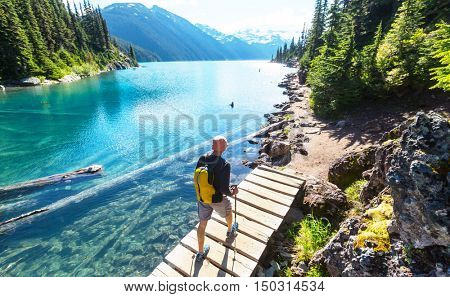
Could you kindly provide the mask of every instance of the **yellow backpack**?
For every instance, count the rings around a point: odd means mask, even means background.
[[[214,176],[212,172],[210,173],[209,171],[207,166],[201,166],[196,169],[194,175],[194,183],[196,191],[197,200],[202,202],[206,204],[212,204],[213,195],[217,192],[216,191],[212,184],[209,183],[209,175],[211,174],[212,176],[211,180],[214,181]]]

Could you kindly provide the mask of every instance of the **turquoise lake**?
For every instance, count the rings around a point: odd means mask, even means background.
[[[258,130],[265,121],[263,115],[274,110],[273,105],[288,100],[277,85],[285,75],[293,70],[280,65],[263,61],[143,63],[141,68],[111,72],[69,84],[38,87],[0,93],[0,187],[98,164],[105,168],[101,177],[70,182],[47,187],[29,194],[0,200],[0,222],[40,208],[49,207],[49,211],[27,220],[0,228],[0,276],[148,276],[163,258],[198,222],[195,193],[192,181],[193,171],[199,156],[209,150],[211,138],[219,134],[226,135],[231,143],[224,157],[232,164],[232,183],[239,183],[250,170],[241,165],[243,159],[254,159],[260,146],[248,144],[244,137]],[[232,101],[236,105],[233,110],[229,105]]]

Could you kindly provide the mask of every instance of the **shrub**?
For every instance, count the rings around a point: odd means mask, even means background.
[[[282,277],[293,277],[293,275],[292,271],[290,267],[286,267],[284,268],[279,272],[279,276]]]
[[[300,229],[295,239],[295,243],[297,251],[297,261],[308,261],[311,259],[315,252],[324,247],[328,240],[332,236],[331,229],[331,224],[327,219],[321,218],[320,219],[316,218],[312,215],[308,215],[300,222]]]
[[[322,269],[322,267],[315,265],[316,266],[311,266],[307,272],[305,276],[308,277],[324,277],[328,276],[327,272]]]

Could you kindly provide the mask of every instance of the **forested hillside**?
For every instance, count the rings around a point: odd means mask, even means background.
[[[334,0],[331,4],[326,0],[316,0],[316,8],[312,24],[309,30],[305,30],[298,42],[293,41],[290,47],[286,45],[278,50],[274,59],[279,62],[285,62],[291,59],[298,59],[300,63],[299,75],[302,83],[306,82],[312,89],[311,105],[316,113],[325,116],[334,116],[359,104],[375,100],[390,98],[402,98],[419,96],[432,89],[450,90],[450,3],[446,0]]]
[[[92,74],[105,69],[108,65],[128,58],[119,51],[110,38],[107,26],[99,8],[95,8],[87,1],[79,5],[70,5],[59,0],[0,0],[0,80],[18,79],[31,76],[36,76],[41,78],[57,79],[72,73],[84,76]]]

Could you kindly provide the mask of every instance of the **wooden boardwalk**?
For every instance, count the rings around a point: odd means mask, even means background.
[[[237,197],[237,220],[239,224],[239,232],[234,240],[226,240],[226,234],[227,228],[225,219],[214,213],[207,225],[205,243],[210,245],[210,250],[205,260],[201,263],[195,262],[195,254],[198,248],[196,228],[186,235],[176,247],[167,255],[162,263],[151,273],[150,277],[186,277],[190,276],[209,277],[238,277],[253,276],[256,266],[263,256],[274,232],[278,230],[296,199],[303,190],[305,181],[294,174],[276,170],[269,167],[261,166],[251,172],[239,186],[239,193]],[[234,215],[234,197],[232,201]]]

